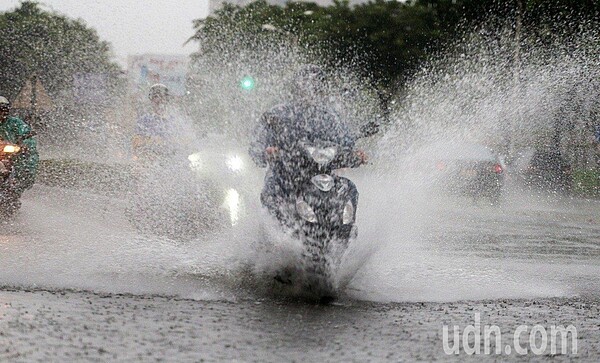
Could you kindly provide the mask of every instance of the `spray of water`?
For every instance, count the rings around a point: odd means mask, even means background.
[[[435,177],[415,172],[421,150],[434,143],[447,142],[462,145],[477,143],[491,147],[509,158],[522,147],[557,148],[577,167],[590,167],[596,156],[589,142],[593,136],[592,123],[598,111],[599,79],[600,63],[594,54],[597,50],[598,32],[585,27],[579,33],[556,39],[549,45],[524,42],[518,59],[512,31],[478,31],[469,35],[449,53],[434,61],[417,75],[400,100],[390,129],[379,142],[377,150],[379,156],[374,179],[381,183],[375,188],[362,188],[379,206],[369,211],[367,226],[378,225],[377,233],[361,237],[375,240],[381,247],[353,282],[358,290],[369,289],[384,300],[403,295],[407,299],[441,299],[560,294],[569,289],[550,283],[556,273],[530,255],[527,263],[540,269],[515,275],[514,260],[503,257],[503,250],[511,239],[520,240],[519,230],[512,230],[515,220],[506,216],[517,213],[515,218],[525,218],[520,210],[549,208],[521,191],[507,195],[504,205],[490,209],[484,206],[474,206],[468,201],[454,199],[426,188],[427,181]],[[482,258],[481,248],[499,249],[496,258]],[[514,187],[508,178],[506,189]],[[547,219],[547,227],[556,222]],[[370,208],[363,200],[363,208]],[[379,194],[373,190],[387,192]]]
[[[509,32],[475,32],[452,51],[425,67],[397,98],[384,134],[361,145],[371,154],[371,166],[346,172],[360,190],[358,216],[359,236],[346,253],[334,278],[335,285],[355,298],[374,300],[441,300],[558,295],[572,291],[550,280],[557,273],[535,258],[519,264],[519,253],[505,258],[502,251],[485,255],[486,249],[519,241],[519,230],[503,230],[514,221],[506,215],[524,216],[523,205],[511,204],[492,209],[431,193],[410,167],[416,151],[423,146],[441,140],[484,143],[508,155],[526,144],[550,145],[557,126],[562,131],[561,146],[582,164],[587,163],[580,146],[568,142],[586,132],[578,121],[594,113],[600,68],[597,57],[598,33],[584,29],[578,34],[555,41],[552,45],[526,44],[517,63]],[[303,269],[298,257],[303,246],[280,229],[258,203],[262,172],[246,162],[247,175],[235,183],[244,205],[235,226],[213,229],[204,224],[195,237],[182,242],[174,237],[140,233],[126,218],[130,200],[154,195],[152,191],[170,186],[169,201],[153,197],[160,209],[169,203],[184,204],[183,214],[193,212],[205,196],[194,176],[182,177],[189,166],[186,160],[175,169],[149,177],[151,191],[129,194],[122,198],[102,197],[93,193],[39,188],[26,199],[21,213],[13,223],[14,234],[2,237],[0,264],[4,284],[66,288],[84,288],[98,291],[177,294],[196,298],[240,298],[258,286],[268,293],[272,292],[273,274],[286,269]],[[223,49],[227,62],[219,61],[219,57],[200,59],[195,63],[193,99],[180,105],[182,113],[174,118],[185,134],[204,135],[192,140],[181,154],[199,151],[201,155],[241,155],[252,135],[251,129],[262,112],[290,98],[289,79],[300,64],[319,63],[319,53],[279,42],[235,55],[236,49]],[[330,103],[355,126],[380,118],[376,93],[344,66],[330,71]],[[172,213],[153,215],[142,224],[173,221]],[[227,186],[217,184],[215,191],[226,192]],[[217,130],[225,137],[211,136]],[[205,211],[193,218],[204,219]]]

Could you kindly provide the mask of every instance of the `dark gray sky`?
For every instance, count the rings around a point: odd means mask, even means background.
[[[183,43],[193,34],[192,20],[204,17],[208,14],[208,0],[41,0],[42,8],[52,10],[70,17],[83,19],[87,25],[95,28],[102,39],[110,42],[119,62],[125,66],[127,54],[159,53],[174,54],[189,54],[195,50],[194,44],[183,47]],[[18,7],[20,0],[0,0],[0,11],[10,10]]]

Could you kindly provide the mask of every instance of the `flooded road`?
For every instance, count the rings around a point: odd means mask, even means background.
[[[257,228],[251,224],[189,243],[184,243],[140,236],[123,217],[125,206],[121,199],[87,192],[37,186],[25,196],[21,213],[12,224],[5,225],[0,240],[0,316],[0,358],[13,361],[84,360],[188,361],[234,359],[245,361],[316,360],[333,361],[356,360],[430,360],[466,356],[446,356],[442,344],[442,325],[473,325],[475,311],[481,314],[481,324],[494,324],[509,332],[522,324],[572,324],[578,329],[578,358],[593,357],[600,353],[599,311],[600,307],[600,208],[597,201],[548,195],[508,193],[500,207],[455,198],[425,202],[422,195],[410,193],[382,199],[373,188],[361,188],[361,180],[360,236],[343,267],[348,283],[340,299],[330,306],[314,305],[275,294],[269,288],[272,281],[249,273],[248,253]]]

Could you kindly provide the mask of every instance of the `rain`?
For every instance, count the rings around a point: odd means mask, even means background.
[[[117,4],[119,27],[107,20],[111,5],[99,2],[89,6],[101,12],[94,20],[75,3],[22,1],[0,6],[0,111],[0,201],[0,361],[396,361],[562,359],[599,359],[600,237],[600,8],[594,1],[409,1],[233,2],[150,6],[142,11],[134,0]],[[181,23],[160,32],[169,13]],[[140,26],[136,11],[152,20]],[[152,27],[155,37],[137,34]]]

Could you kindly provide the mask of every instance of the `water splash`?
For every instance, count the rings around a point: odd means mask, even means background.
[[[593,114],[598,92],[597,32],[589,30],[546,46],[532,43],[526,47],[516,73],[510,37],[502,32],[494,32],[494,43],[479,32],[465,39],[461,47],[426,66],[398,97],[385,134],[362,145],[371,153],[372,165],[350,172],[361,193],[358,212],[359,238],[346,254],[335,280],[354,298],[386,301],[475,299],[558,295],[581,292],[576,280],[598,271],[597,259],[571,255],[577,261],[585,260],[586,272],[530,241],[538,233],[556,234],[558,248],[577,251],[577,243],[557,231],[570,227],[584,242],[594,246],[594,229],[584,221],[595,211],[592,205],[581,208],[559,198],[523,204],[524,196],[518,193],[499,208],[475,205],[443,195],[431,194],[410,167],[415,149],[439,140],[487,143],[508,154],[526,144],[550,145],[558,120],[573,120]],[[41,187],[26,196],[21,214],[1,240],[0,270],[3,284],[57,288],[84,288],[96,291],[177,294],[185,297],[231,299],[254,295],[253,287],[269,285],[272,280],[259,277],[296,263],[300,246],[269,224],[259,205],[260,173],[254,169],[255,177],[245,180],[242,187],[248,206],[236,227],[205,234],[185,243],[159,237],[142,237],[126,220],[123,200],[90,193]],[[226,64],[208,60],[198,63],[198,102],[184,103],[181,129],[193,127],[203,133],[217,128],[244,150],[251,127],[260,113],[290,96],[286,84],[297,65],[319,58],[288,45],[279,44]],[[332,103],[356,125],[380,117],[376,93],[344,68],[332,74]],[[560,123],[561,147],[574,158],[574,165],[585,165],[587,160],[569,140],[585,140],[585,129]],[[199,138],[192,141],[198,149],[226,149],[227,142]],[[238,87],[238,81],[250,74],[257,82],[250,93]],[[266,253],[255,248],[256,244],[265,240],[265,227],[273,232],[266,238],[274,247]],[[524,223],[539,223],[538,229],[521,231]],[[527,254],[511,245],[524,243]],[[574,227],[560,221],[566,214]]]

